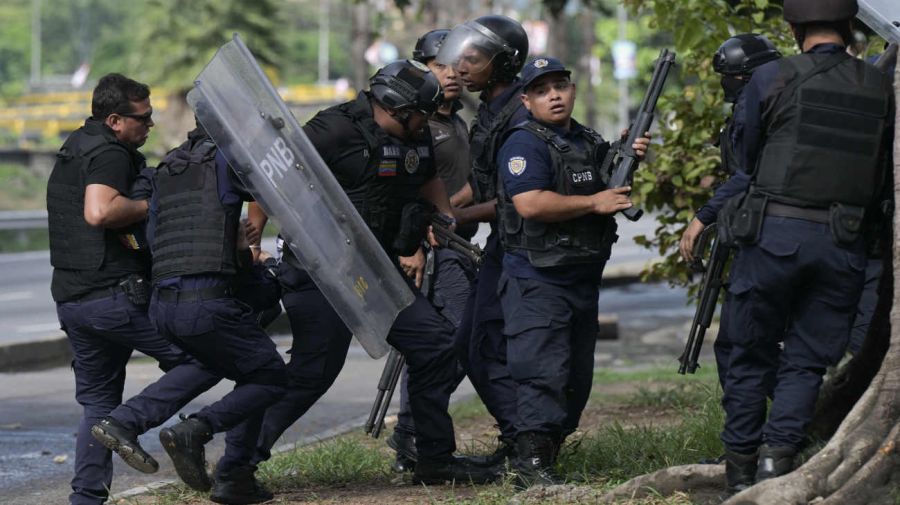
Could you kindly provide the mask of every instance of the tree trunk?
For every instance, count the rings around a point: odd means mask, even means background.
[[[866,343],[858,364],[852,365],[852,372],[870,375],[867,365],[874,369],[878,347],[884,347],[883,337],[887,335],[888,352],[867,388],[843,420],[827,444],[798,469],[787,475],[762,482],[728,499],[724,505],[772,504],[797,505],[814,502],[818,505],[896,504],[900,487],[900,351],[900,307],[894,306],[893,301],[898,299],[898,283],[893,275],[900,270],[900,256],[897,242],[892,242],[890,259],[885,258],[885,269],[890,271],[890,277],[883,277],[879,292],[881,297],[869,333],[870,341]],[[661,480],[677,473],[685,481],[681,489],[689,490],[696,479],[690,479],[690,465],[662,470],[654,474],[638,477],[612,492],[631,490],[635,494],[647,493],[646,488],[656,488],[654,478],[658,478],[666,491],[675,492]],[[831,404],[838,408],[855,400],[855,393],[865,381],[850,375],[845,384],[834,388],[847,394],[847,398],[833,397]],[[900,192],[900,114],[895,119],[894,164],[894,181],[895,201]],[[900,233],[900,215],[894,214],[894,238]],[[839,413],[818,425],[825,428],[836,423]],[[900,66],[895,76],[896,94],[900,100]],[[639,479],[642,491],[635,491],[635,484]],[[889,310],[889,325],[884,322]]]
[[[351,58],[353,70],[352,81],[352,87],[357,90],[368,88],[369,69],[369,65],[364,56],[366,49],[372,44],[372,36],[368,2],[356,1],[352,6],[352,29]]]

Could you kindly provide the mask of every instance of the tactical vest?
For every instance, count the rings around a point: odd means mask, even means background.
[[[890,86],[887,77],[872,66],[843,54],[807,54],[781,59],[777,82],[787,82],[787,87],[768,98],[763,112],[764,134],[763,148],[754,172],[756,189],[771,199],[798,206],[827,207],[834,203],[863,207],[870,205],[882,179],[885,151],[885,129],[891,113]]]
[[[56,161],[48,182],[47,193],[47,202],[50,248],[50,258],[52,267],[75,270],[99,270],[105,258],[106,249],[105,228],[90,226],[84,219],[84,207],[85,181],[88,167],[94,158],[105,152],[116,149],[123,150],[132,158],[129,149],[110,136],[89,134],[83,126],[71,134],[58,152]]]
[[[165,279],[178,276],[207,273],[235,274],[237,270],[236,247],[241,205],[224,205],[221,201],[218,188],[219,183],[215,159],[217,146],[208,138],[199,137],[189,140],[167,154],[158,168],[157,179],[158,219],[152,246],[153,260],[153,284]]]
[[[498,173],[496,165],[496,156],[502,143],[501,136],[509,121],[518,108],[523,106],[515,92],[512,97],[492,119],[487,119],[487,114],[478,114],[473,123],[470,133],[470,156],[473,174],[473,197],[475,203],[483,203],[497,197],[498,179]]]
[[[498,201],[503,243],[506,250],[519,249],[525,251],[531,264],[536,267],[542,267],[603,262],[609,258],[612,244],[616,241],[616,223],[613,217],[591,214],[558,223],[547,223],[520,217],[511,200],[500,187],[501,193]],[[534,134],[548,145],[554,174],[553,191],[563,195],[590,195],[606,189],[601,179],[600,167],[609,145],[600,135],[588,128],[584,128],[580,134],[585,146],[580,147],[563,139],[552,130],[534,121],[526,121],[515,127],[513,131],[521,129]]]
[[[356,129],[366,142],[369,155],[364,175],[352,186],[343,188],[351,201],[376,238],[389,255],[393,254],[392,245],[400,226],[402,209],[405,205],[418,199],[420,189],[435,173],[434,163],[430,140],[424,144],[412,146],[391,142],[389,137],[382,135],[380,140],[375,134],[380,128],[373,118],[370,105],[361,99],[345,103],[323,112],[341,114],[351,121]],[[339,180],[346,180],[337,174]]]

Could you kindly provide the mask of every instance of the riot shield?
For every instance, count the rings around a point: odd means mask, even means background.
[[[409,287],[355,209],[341,187],[240,38],[236,33],[233,40],[223,45],[195,80],[195,88],[189,92],[187,100],[199,120],[262,208],[276,222],[292,251],[321,291],[371,357],[378,358],[389,352],[386,336],[398,313],[413,302],[414,297]]]
[[[900,1],[896,0],[859,0],[859,11],[857,17],[884,39],[891,43],[900,44]]]

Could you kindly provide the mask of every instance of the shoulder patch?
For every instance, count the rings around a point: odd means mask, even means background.
[[[508,168],[510,173],[515,176],[519,176],[525,171],[527,163],[524,157],[520,156],[516,156],[509,159],[508,164]]]

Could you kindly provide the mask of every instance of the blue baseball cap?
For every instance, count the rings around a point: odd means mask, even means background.
[[[521,81],[524,89],[527,89],[530,84],[540,76],[550,73],[563,73],[568,77],[571,73],[558,59],[550,57],[541,57],[533,60],[525,65],[521,73]]]

